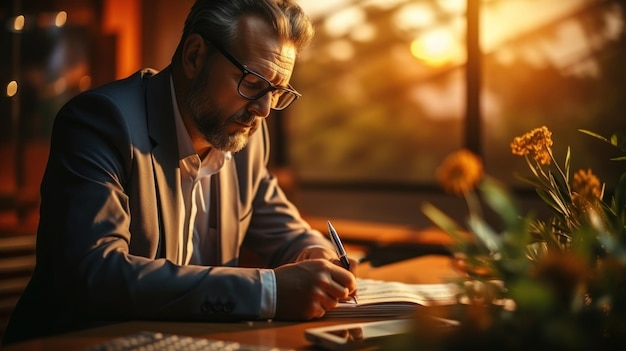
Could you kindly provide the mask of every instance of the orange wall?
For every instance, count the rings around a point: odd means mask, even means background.
[[[117,35],[116,53],[116,78],[122,78],[127,76],[142,68],[142,52],[141,48],[142,32],[142,21],[141,0],[105,0],[103,3],[103,31],[109,33]]]
[[[185,19],[194,1],[192,0],[144,0],[143,17],[143,67],[149,67],[160,70],[169,64],[181,36]]]

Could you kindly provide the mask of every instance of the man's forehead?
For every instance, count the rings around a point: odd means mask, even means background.
[[[296,58],[296,50],[293,44],[289,43],[284,43],[278,46],[279,50],[273,63],[273,68],[279,72],[284,71],[289,71],[293,70]]]
[[[266,67],[258,67],[268,69],[281,75],[290,75],[295,63],[297,52],[295,45],[288,41],[281,41],[270,24],[258,16],[252,15],[246,15],[240,19],[236,48],[233,50],[238,50],[240,57],[245,58],[252,64],[260,64]]]

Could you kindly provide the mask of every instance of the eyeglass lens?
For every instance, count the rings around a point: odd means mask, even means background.
[[[271,107],[278,110],[283,109],[290,105],[297,97],[295,94],[287,90],[274,88],[267,80],[252,72],[246,72],[240,81],[238,86],[239,92],[242,96],[248,99],[253,100],[260,98],[269,91],[271,95]]]

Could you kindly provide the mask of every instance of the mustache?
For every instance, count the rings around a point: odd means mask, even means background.
[[[253,125],[256,119],[256,116],[246,112],[242,112],[231,116],[228,119],[229,122],[234,122],[251,126],[252,125]]]

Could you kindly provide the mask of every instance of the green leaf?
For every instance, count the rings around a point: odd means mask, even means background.
[[[571,151],[569,146],[567,149],[564,168],[565,166],[564,175],[566,183],[569,183],[569,178],[571,166]]]
[[[542,189],[546,189],[549,188],[549,183],[550,182],[546,181],[545,182],[540,179],[535,178],[527,176],[516,174],[517,178],[526,183],[530,185],[534,188]]]
[[[536,316],[545,316],[550,312],[555,304],[554,297],[550,288],[550,287],[539,281],[528,278],[523,278],[518,281],[513,282],[508,288],[511,296],[516,303],[519,310],[525,313],[531,313]]]
[[[626,217],[626,173],[621,175],[616,185],[615,191],[613,197],[613,209],[618,219],[624,220]],[[626,223],[621,223],[622,227]]]
[[[568,193],[569,187],[566,189],[562,189],[563,184],[558,184],[560,178],[556,178],[551,174],[552,187],[552,191],[548,191],[548,195],[550,195],[559,208],[561,213],[566,214],[564,215],[569,215],[569,210],[566,205],[571,203],[571,196],[569,192]]]
[[[609,144],[621,150],[622,151],[626,151],[626,137],[621,133],[616,133],[612,134],[609,138],[604,137],[596,133],[587,130],[579,129],[580,132],[584,133]]]
[[[471,231],[487,249],[491,252],[500,252],[500,240],[498,236],[489,226],[482,218],[474,214],[470,213],[468,221],[468,225]]]
[[[528,156],[529,155],[525,155],[525,160],[529,168],[536,178],[541,179],[542,176],[546,177],[545,176],[545,175],[542,168],[537,164],[533,164]]]
[[[569,167],[570,149],[568,146],[567,150],[566,163],[566,167],[565,171],[562,170],[554,158],[551,151],[550,156],[556,169],[558,170],[558,175],[561,177],[556,177],[550,172],[551,180],[555,178],[557,185],[558,183],[558,187],[559,193],[563,195],[567,194],[568,199],[570,197],[571,191],[569,185],[569,173],[570,171]]]
[[[504,221],[507,228],[511,228],[517,224],[519,217],[519,212],[518,207],[508,191],[501,183],[492,178],[485,177],[479,187],[483,196],[484,200],[500,217]]]
[[[585,134],[586,134],[603,141],[607,143],[611,143],[608,139],[594,132],[588,131],[590,130],[579,129],[577,130]]]
[[[536,189],[537,195],[541,198],[543,202],[554,210],[560,213],[563,213],[564,209],[560,206],[559,205],[560,203],[556,201],[554,196],[552,196],[552,193],[547,191],[539,190],[541,189]]]
[[[434,224],[445,232],[451,235],[458,243],[463,244],[467,242],[467,240],[465,236],[461,234],[462,231],[453,219],[433,205],[429,203],[424,203],[421,209],[423,214],[433,222]]]

